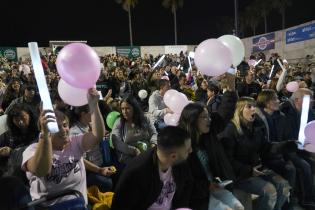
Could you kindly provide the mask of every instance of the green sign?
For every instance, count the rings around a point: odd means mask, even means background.
[[[16,47],[0,47],[0,56],[5,57],[9,60],[16,61],[18,60],[17,51]]]
[[[141,56],[141,54],[140,47],[138,46],[131,46],[133,47],[127,46],[119,46],[121,47],[116,47],[116,52],[118,55],[125,56],[131,58],[136,58]]]

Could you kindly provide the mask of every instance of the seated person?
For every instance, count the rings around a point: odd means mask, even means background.
[[[142,150],[146,150],[146,148],[150,148],[155,146],[157,142],[157,134],[156,130],[154,126],[151,122],[144,114],[135,98],[131,94],[121,101],[120,105],[121,109],[122,116],[115,121],[112,131],[111,136],[114,147],[117,152],[119,161],[122,163],[126,164],[134,157],[140,154]]]
[[[149,151],[137,157],[129,163],[123,172],[118,182],[113,199],[111,210],[166,210],[189,207],[190,194],[192,193],[192,177],[188,166],[185,162],[191,150],[191,141],[189,136],[186,131],[178,127],[168,126],[161,130],[158,136],[157,147],[155,147]]]

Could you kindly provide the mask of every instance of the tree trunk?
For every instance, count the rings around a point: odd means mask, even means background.
[[[130,42],[130,46],[133,46],[133,40],[132,31],[132,27],[131,12],[131,7],[132,6],[128,5],[128,10],[129,24],[129,28]]]
[[[267,33],[267,16],[265,12],[264,17],[264,23],[265,33]]]
[[[285,8],[283,8],[281,9],[282,21],[282,29],[285,29]]]
[[[172,10],[174,18],[174,34],[175,38],[174,36],[175,40],[174,38],[175,42],[175,45],[177,45],[177,20],[176,13],[176,9],[175,5],[172,5]]]

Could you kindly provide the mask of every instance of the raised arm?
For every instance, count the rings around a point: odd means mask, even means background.
[[[84,136],[82,140],[82,148],[86,151],[87,151],[95,147],[102,140],[105,135],[105,128],[103,119],[100,111],[98,105],[99,95],[96,89],[92,87],[89,91],[88,101],[89,105],[89,110],[91,113],[92,123],[91,121],[92,128],[92,132],[91,132],[84,134]]]
[[[51,168],[52,164],[52,144],[47,125],[48,122],[52,122],[56,120],[55,117],[48,115],[45,116],[46,113],[50,113],[54,111],[49,110],[45,110],[41,112],[39,121],[41,128],[41,132],[35,153],[26,163],[26,170],[30,172],[39,177],[41,177],[45,176],[50,173]]]

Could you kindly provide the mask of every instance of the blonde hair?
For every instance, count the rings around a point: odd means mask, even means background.
[[[245,122],[243,115],[243,113],[242,113],[246,105],[252,105],[256,106],[256,103],[254,99],[250,97],[242,97],[237,101],[236,108],[234,114],[234,115],[231,121],[235,126],[237,130],[238,134],[242,135],[243,133],[243,131],[241,127],[241,122]]]

